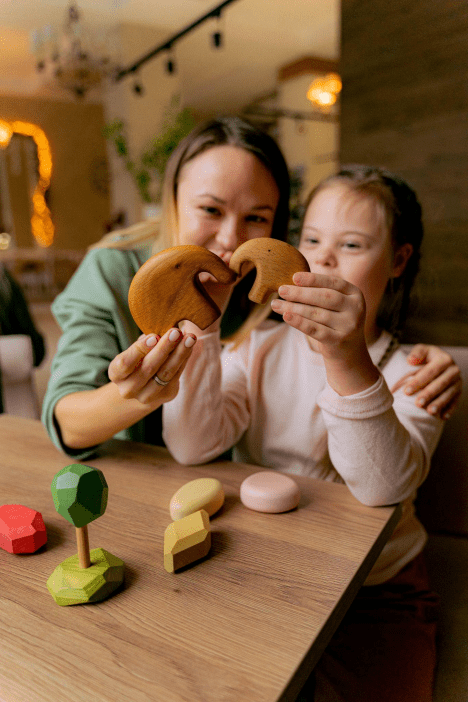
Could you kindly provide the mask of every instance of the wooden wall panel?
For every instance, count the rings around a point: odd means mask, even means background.
[[[468,3],[451,0],[342,0],[342,48],[341,71],[343,79],[341,106],[341,161],[369,163],[385,166],[406,178],[417,191],[424,211],[425,235],[421,273],[416,287],[417,303],[408,321],[405,337],[408,341],[425,340],[441,344],[468,345]]]

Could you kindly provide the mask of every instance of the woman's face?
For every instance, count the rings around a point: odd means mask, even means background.
[[[375,325],[379,306],[389,278],[401,275],[412,250],[411,245],[406,244],[395,255],[389,232],[382,222],[382,218],[375,203],[367,197],[359,196],[351,192],[347,186],[342,184],[333,184],[321,191],[314,197],[307,210],[304,220],[299,249],[308,261],[311,271],[315,273],[337,276],[351,283],[360,289],[366,301],[366,338],[372,338],[376,332]]]
[[[180,172],[177,193],[178,244],[191,244],[205,247],[219,256],[228,264],[232,254],[239,245],[248,240],[260,237],[270,236],[279,199],[279,191],[274,179],[266,167],[251,153],[239,147],[227,145],[213,147],[203,152],[184,165]]]

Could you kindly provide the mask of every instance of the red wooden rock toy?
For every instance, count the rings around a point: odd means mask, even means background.
[[[33,553],[43,546],[47,541],[46,528],[41,513],[35,510],[25,506],[16,504],[8,504],[0,507],[0,547],[12,554]]]

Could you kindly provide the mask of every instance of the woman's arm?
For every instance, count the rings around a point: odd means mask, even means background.
[[[390,390],[394,393],[401,387],[407,396],[417,393],[415,401],[418,407],[424,408],[432,415],[444,419],[450,419],[457,406],[461,395],[462,385],[460,370],[448,352],[435,346],[423,344],[417,344],[407,358],[407,362],[414,366],[421,366],[421,368],[412,370],[403,376]]]
[[[196,339],[191,335],[184,335],[177,329],[170,330],[159,340],[153,335],[143,335],[131,347],[114,358],[109,366],[109,377],[112,382],[95,389],[72,393],[62,397],[56,404],[54,414],[63,443],[70,449],[82,449],[97,445],[109,439],[122,430],[127,428],[145,417],[163,404],[176,396],[180,376],[190,355]],[[155,382],[154,375],[168,385],[162,386]]]

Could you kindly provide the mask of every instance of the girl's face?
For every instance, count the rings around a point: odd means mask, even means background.
[[[251,153],[239,147],[227,145],[213,147],[203,152],[184,165],[180,174],[177,192],[178,244],[192,244],[205,247],[219,256],[228,264],[232,254],[239,245],[248,240],[259,237],[271,236],[273,223],[279,199],[279,191],[274,179],[266,167]]]
[[[411,244],[406,244],[395,253],[392,246],[390,235],[383,223],[383,219],[375,202],[368,197],[355,194],[345,184],[331,184],[314,197],[305,214],[299,249],[308,261],[311,271],[315,273],[337,276],[351,283],[360,289],[366,301],[366,317],[365,330],[367,340],[373,340],[378,332],[376,325],[377,312],[388,281],[392,277],[397,277],[401,274],[412,251]]]

